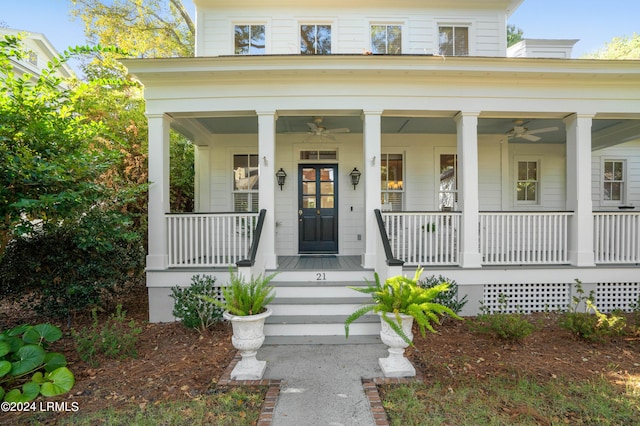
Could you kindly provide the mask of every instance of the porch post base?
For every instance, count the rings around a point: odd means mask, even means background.
[[[406,377],[412,377],[416,376],[416,370],[408,359],[403,356],[404,349],[389,348],[388,350],[390,355],[386,358],[379,358],[379,364],[385,377],[393,378]]]
[[[460,256],[460,266],[463,268],[478,268],[482,267],[482,255],[477,252],[469,252],[465,253],[463,252]]]
[[[168,255],[146,255],[146,268],[150,270],[163,270],[168,268]]]
[[[376,255],[374,254],[366,253],[362,255],[363,264],[363,268],[375,268],[376,262]]]
[[[570,263],[572,266],[587,267],[591,266],[595,266],[594,252],[590,251],[569,251],[568,256],[569,254]]]

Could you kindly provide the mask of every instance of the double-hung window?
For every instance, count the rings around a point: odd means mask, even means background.
[[[623,204],[625,201],[625,192],[626,188],[625,175],[625,160],[604,160],[603,165],[603,170],[604,172],[602,177],[603,185],[603,200],[605,204]]]
[[[265,40],[265,25],[235,25],[235,42],[234,53],[237,55],[260,55],[265,54],[266,45]]]
[[[402,211],[404,206],[403,200],[404,196],[404,179],[403,154],[381,154],[381,200],[384,210]]]
[[[457,210],[458,192],[458,181],[457,174],[458,170],[457,159],[457,154],[440,154],[439,177],[439,189],[438,193],[439,211],[453,211]]]
[[[321,55],[331,54],[331,25],[318,25],[313,24],[309,25],[300,25],[300,54]]]
[[[439,26],[439,54],[446,56],[469,56],[469,26]]]
[[[258,212],[259,170],[258,165],[258,154],[237,154],[233,156],[233,197],[234,211],[239,212]]]
[[[516,202],[518,204],[537,204],[539,200],[539,161],[525,160],[521,161],[517,161]]]
[[[394,25],[376,24],[371,26],[371,52],[374,54],[402,54],[402,25]]]

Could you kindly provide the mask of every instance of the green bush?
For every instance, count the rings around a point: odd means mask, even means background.
[[[138,281],[142,275],[144,260],[144,251],[139,236],[129,231],[128,222],[118,213],[96,210],[88,213],[78,220],[44,228],[25,236],[12,240],[0,262],[0,295],[18,300],[26,294],[32,295],[25,303],[47,317],[69,317],[74,313],[83,311],[96,306],[103,306],[119,293]]]
[[[535,325],[531,323],[527,317],[522,312],[512,313],[507,313],[508,303],[507,295],[499,294],[499,306],[498,310],[491,312],[484,304],[481,308],[481,312],[474,321],[469,322],[472,331],[492,335],[500,339],[512,342],[521,342],[535,330]]]
[[[566,311],[561,314],[559,320],[559,325],[581,339],[597,342],[604,341],[612,337],[624,335],[626,327],[626,318],[619,312],[613,312],[609,315],[601,313],[595,306],[595,298],[593,289],[586,297],[580,280],[576,279],[575,289],[576,293]],[[585,308],[584,312],[579,311],[581,303],[584,303]]]
[[[432,288],[443,283],[449,283],[448,291],[440,292],[432,302],[443,305],[447,307],[457,314],[460,313],[467,302],[467,295],[460,299],[458,292],[458,286],[456,280],[451,280],[441,275],[437,276],[433,275],[417,281],[419,286],[426,289]],[[442,317],[446,319],[446,316]]]
[[[64,394],[72,388],[75,382],[74,374],[66,367],[67,362],[63,354],[49,351],[49,344],[58,341],[62,336],[62,331],[57,327],[50,324],[39,324],[34,326],[24,325],[0,332],[0,401],[15,402],[28,402],[41,395],[48,397]]]
[[[200,295],[223,301],[221,289],[215,285],[215,278],[207,275],[197,275],[192,278],[190,287],[173,287],[171,296],[175,301],[173,311],[173,315],[182,321],[183,325],[189,328],[195,328],[202,332],[222,320],[223,309],[202,299]]]
[[[139,335],[143,330],[136,324],[135,320],[127,320],[126,315],[126,311],[122,311],[122,306],[118,305],[115,312],[102,324],[99,324],[97,310],[93,308],[92,312],[93,322],[90,328],[85,327],[79,332],[72,330],[72,334],[76,343],[76,348],[82,360],[95,367],[99,365],[97,357],[100,354],[113,359],[137,358],[137,351],[136,347]]]

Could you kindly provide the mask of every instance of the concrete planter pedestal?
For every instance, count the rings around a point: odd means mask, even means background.
[[[242,358],[231,372],[231,380],[259,380],[263,377],[266,367],[266,361],[260,361],[256,359],[257,352],[264,342],[265,338],[264,331],[264,320],[272,314],[272,310],[268,307],[266,311],[260,314],[247,316],[237,316],[224,311],[223,317],[231,322],[233,330],[232,343],[235,348],[240,352]]]
[[[384,315],[393,322],[397,322],[394,314],[388,313],[378,313],[381,317],[381,327],[380,336],[383,343],[390,347],[388,348],[389,356],[386,358],[379,358],[379,364],[385,377],[414,377],[416,374],[416,370],[408,359],[403,355],[405,348],[409,346],[407,342],[392,329],[387,322],[382,319],[382,315]],[[401,322],[401,328],[407,337],[411,340],[413,340],[412,326],[413,322],[413,317],[408,315],[400,314]]]

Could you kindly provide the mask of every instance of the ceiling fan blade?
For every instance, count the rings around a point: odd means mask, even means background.
[[[306,123],[309,128],[311,132],[315,133],[321,130],[320,129],[315,123]]]
[[[529,134],[522,134],[517,136],[518,137],[534,142],[541,140],[541,138],[537,136]]]
[[[336,128],[334,129],[328,129],[327,128],[326,133],[349,133],[351,129],[347,128]]]
[[[532,130],[527,131],[527,134],[531,135],[532,134],[542,133],[556,131],[559,129],[557,126],[553,126],[555,127],[550,127]]]

